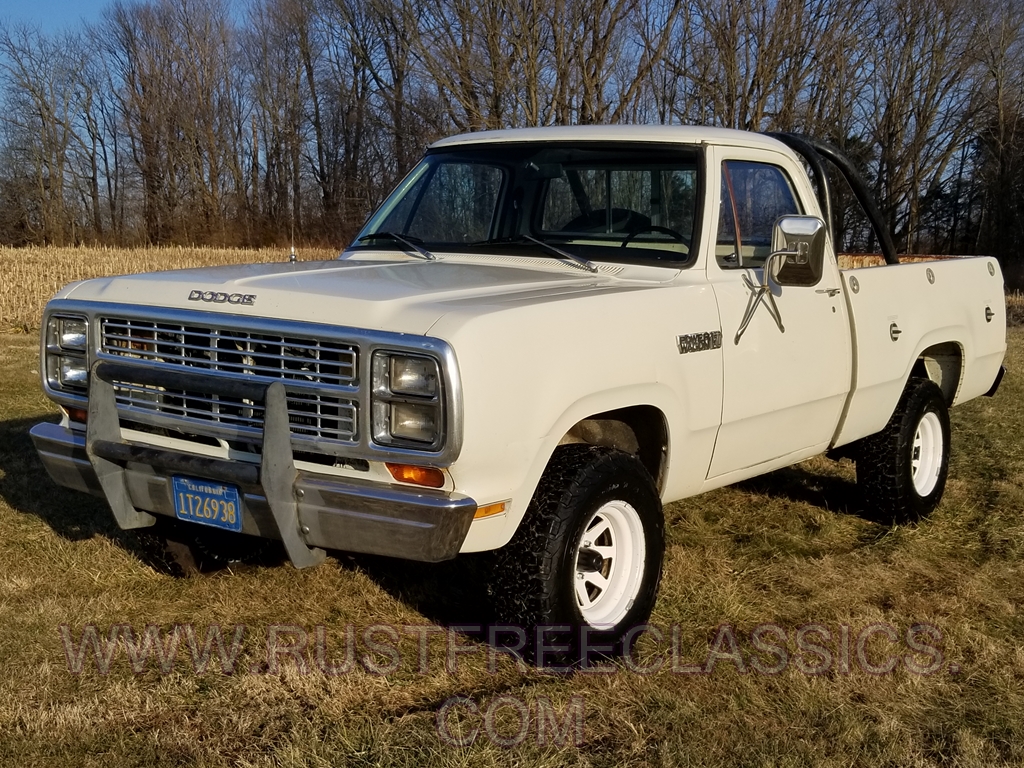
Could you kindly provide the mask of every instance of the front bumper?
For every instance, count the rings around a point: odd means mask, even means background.
[[[154,514],[175,517],[171,478],[176,474],[236,484],[241,492],[243,533],[282,541],[295,567],[314,565],[323,560],[324,548],[434,562],[457,556],[478,507],[474,500],[457,494],[343,479],[297,471],[293,463],[283,386],[276,384],[259,393],[246,393],[267,402],[263,460],[260,465],[211,458],[123,442],[109,374],[97,363],[91,375],[88,427],[86,434],[47,422],[35,426],[29,434],[51,478],[59,484],[106,498],[121,528],[145,527],[155,522]]]

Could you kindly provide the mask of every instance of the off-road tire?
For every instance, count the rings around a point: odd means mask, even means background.
[[[664,525],[661,502],[655,483],[637,457],[611,448],[577,444],[558,447],[545,470],[525,516],[511,542],[496,553],[489,591],[499,623],[523,629],[528,640],[522,654],[530,661],[545,666],[577,666],[598,658],[622,655],[625,636],[648,620],[657,594],[664,552]],[[623,595],[635,592],[630,603],[625,598],[613,603],[614,621],[594,628],[584,617],[577,597],[578,557],[585,526],[610,505],[627,512],[637,533],[642,530],[643,559],[629,560],[624,549],[620,563],[632,562],[630,587]],[[618,564],[607,558],[608,570]],[[537,648],[538,629],[543,647]],[[630,642],[638,635],[633,631]]]
[[[865,512],[877,520],[895,524],[915,521],[930,513],[940,503],[947,479],[950,444],[950,426],[947,406],[939,386],[927,378],[911,378],[889,422],[883,430],[861,441],[857,450],[856,461],[857,481],[861,490]]]

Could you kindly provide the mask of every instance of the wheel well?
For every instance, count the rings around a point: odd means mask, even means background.
[[[958,390],[963,370],[963,350],[957,342],[946,342],[934,345],[922,351],[912,369],[911,376],[930,379],[940,387],[947,405],[951,406]]]
[[[652,406],[633,406],[593,415],[578,422],[559,440],[559,445],[581,443],[613,447],[638,457],[648,471],[660,490],[663,483],[668,443],[668,432],[666,420],[660,410]]]

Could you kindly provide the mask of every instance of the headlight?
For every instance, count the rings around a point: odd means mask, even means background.
[[[372,364],[372,390],[373,394],[372,419],[373,441],[379,445],[428,450],[439,450],[443,442],[443,416],[439,367],[437,361],[430,357],[381,352],[375,352]]]
[[[405,403],[397,403],[390,406],[390,433],[393,437],[427,443],[433,443],[438,433],[437,415],[437,408],[432,405],[424,405]]]
[[[80,357],[69,357],[63,356],[59,358],[59,382],[62,387],[68,388],[85,387],[88,381],[88,368],[85,359]]]
[[[77,315],[53,314],[47,320],[45,338],[45,357],[44,364],[48,386],[53,390],[83,395],[88,387],[88,360],[89,324],[86,317]]]
[[[85,352],[87,347],[87,321],[83,318],[58,318],[58,342],[61,349]]]
[[[436,396],[438,389],[438,375],[437,364],[432,360],[423,358],[392,356],[390,360],[390,389],[392,393],[429,397]]]

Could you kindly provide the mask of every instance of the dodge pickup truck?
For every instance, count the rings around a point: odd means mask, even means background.
[[[698,127],[549,127],[474,133],[437,141],[335,261],[256,264],[95,279],[66,286],[47,306],[41,327],[42,386],[62,410],[61,422],[37,424],[31,435],[50,476],[61,485],[103,496],[122,529],[155,527],[179,553],[229,558],[262,540],[279,540],[296,568],[319,564],[330,549],[436,562],[471,552],[493,552],[491,593],[501,621],[523,628],[566,627],[592,646],[613,648],[649,616],[659,586],[664,546],[662,505],[832,451],[854,458],[866,509],[891,521],[911,521],[937,506],[946,482],[950,441],[948,408],[997,389],[1005,347],[1003,280],[998,261],[980,256],[902,265],[864,184],[840,154],[824,143],[792,134],[766,135]],[[839,168],[868,212],[887,264],[840,270],[834,241],[830,168]]]

